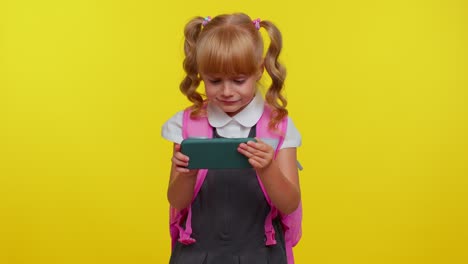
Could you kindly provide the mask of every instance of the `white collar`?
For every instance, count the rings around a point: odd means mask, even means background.
[[[264,100],[260,92],[257,90],[256,94],[250,103],[241,111],[232,117],[228,115],[221,109],[215,105],[208,103],[207,112],[209,122],[211,126],[216,128],[223,127],[233,120],[237,121],[240,124],[245,127],[253,127],[258,121],[263,113],[264,107]]]

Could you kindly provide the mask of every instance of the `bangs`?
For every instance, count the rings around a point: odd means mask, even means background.
[[[227,76],[244,75],[251,75],[258,72],[261,61],[261,56],[263,52],[262,48],[255,47],[257,46],[263,47],[263,45],[254,45],[259,40],[253,40],[250,34],[237,29],[224,27],[210,32],[197,43],[197,63],[198,69],[201,74],[207,74]]]

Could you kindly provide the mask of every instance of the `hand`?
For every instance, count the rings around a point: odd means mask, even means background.
[[[239,152],[248,158],[249,163],[257,170],[262,170],[268,167],[271,163],[273,159],[274,155],[274,149],[268,144],[267,144],[256,137],[257,142],[251,141],[246,142],[248,143],[241,143],[238,148]]]
[[[182,174],[189,175],[197,175],[198,171],[199,170],[190,170],[187,168],[189,160],[189,157],[180,152],[181,147],[180,144],[175,144],[174,149],[174,153],[172,158],[172,162],[176,171]]]

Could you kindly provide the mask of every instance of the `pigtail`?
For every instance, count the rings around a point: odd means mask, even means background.
[[[266,71],[270,75],[272,82],[265,95],[266,102],[273,108],[273,114],[269,124],[270,129],[275,129],[282,119],[287,116],[288,112],[286,108],[287,104],[287,100],[281,93],[283,88],[286,75],[286,70],[283,65],[279,63],[278,58],[282,48],[282,37],[280,32],[274,24],[268,21],[261,21],[260,26],[266,29],[271,40],[265,56],[264,63]]]
[[[181,91],[193,104],[192,116],[197,116],[201,114],[202,107],[204,101],[202,95],[196,91],[200,83],[200,77],[198,74],[198,70],[196,54],[196,44],[199,36],[201,32],[204,19],[201,17],[196,17],[187,23],[184,32],[185,39],[184,46],[185,58],[183,62],[183,67],[186,73],[185,77],[182,81],[179,86]]]

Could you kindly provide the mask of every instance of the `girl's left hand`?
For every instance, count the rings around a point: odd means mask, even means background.
[[[249,162],[253,167],[255,169],[262,170],[268,167],[271,163],[273,159],[274,155],[274,149],[268,144],[267,144],[256,137],[257,142],[251,141],[246,142],[248,143],[241,143],[238,148],[239,152],[248,158]]]

